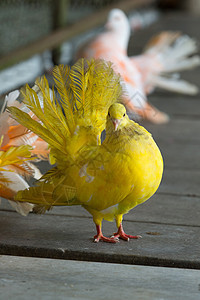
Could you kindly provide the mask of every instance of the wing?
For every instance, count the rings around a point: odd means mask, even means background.
[[[36,205],[34,209],[37,213],[43,213],[47,210],[50,210],[53,206],[70,205],[81,205],[80,201],[78,201],[77,197],[77,190],[75,181],[71,176],[75,175],[68,171],[67,173],[55,167],[49,171],[37,182],[36,186],[27,188],[27,189],[19,191],[15,197],[15,201],[20,202],[28,202]]]

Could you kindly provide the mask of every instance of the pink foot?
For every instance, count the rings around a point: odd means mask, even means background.
[[[120,240],[116,237],[111,237],[109,238],[102,235],[95,235],[94,238],[94,242],[96,242],[96,243],[100,241],[111,243],[116,243]]]
[[[142,236],[138,235],[135,236],[126,234],[123,229],[122,225],[121,223],[118,229],[118,232],[113,234],[113,237],[116,238],[120,238],[126,241],[129,241],[129,239],[137,239],[142,238]]]
[[[100,241],[111,243],[115,243],[119,241],[120,240],[116,237],[109,237],[111,238],[106,237],[102,234],[101,227],[98,225],[96,225],[97,231],[97,235],[94,236],[94,242],[96,242],[96,243]]]

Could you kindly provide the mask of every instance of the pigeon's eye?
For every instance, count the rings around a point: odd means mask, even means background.
[[[110,118],[110,113],[108,111],[108,115]]]
[[[124,112],[123,117],[125,117],[125,113]]]

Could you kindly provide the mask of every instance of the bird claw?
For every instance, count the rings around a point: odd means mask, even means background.
[[[112,235],[115,236],[113,237],[124,239],[122,240],[129,241],[129,239],[138,239],[143,237],[139,235],[137,235],[135,236],[126,234],[123,229],[122,223],[121,223],[118,228],[118,231]]]
[[[113,236],[109,238],[102,235],[97,235],[95,236],[94,237],[94,242],[97,243],[100,241],[111,243],[115,243],[119,242],[119,239],[118,238]]]
[[[138,239],[143,237],[141,235],[137,235],[135,236],[126,234],[125,232],[120,230],[119,232],[113,234],[113,237],[120,238],[126,241],[129,241],[131,239]]]

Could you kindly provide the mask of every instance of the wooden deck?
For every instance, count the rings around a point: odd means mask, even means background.
[[[124,225],[126,232],[132,234],[140,234],[144,238],[127,242],[121,241],[115,245],[103,243],[94,244],[91,237],[96,233],[91,216],[81,208],[77,207],[56,208],[44,215],[31,214],[26,218],[19,215],[4,201],[0,208],[0,275],[1,299],[108,299],[200,299],[200,150],[200,96],[191,97],[158,91],[150,97],[150,101],[159,108],[170,114],[172,120],[168,124],[159,126],[146,123],[142,123],[153,135],[163,153],[165,164],[164,178],[157,194],[144,204],[137,207],[125,216]],[[180,30],[193,36],[200,40],[199,26],[200,22],[199,17],[189,16],[185,14],[172,13],[163,17],[161,21],[147,29],[137,33],[132,37],[129,50],[130,54],[139,52],[147,39],[154,33],[164,29]],[[184,78],[199,85],[200,69],[184,73]],[[103,230],[106,235],[112,234],[115,230],[115,223],[105,222]]]

